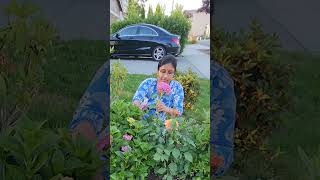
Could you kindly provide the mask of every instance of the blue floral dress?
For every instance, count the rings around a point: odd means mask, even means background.
[[[183,107],[184,93],[182,85],[177,81],[175,80],[171,80],[169,84],[171,88],[171,92],[168,94],[163,94],[162,96],[158,94],[157,85],[157,79],[155,78],[147,78],[140,84],[137,90],[134,95],[132,100],[138,100],[141,102],[146,102],[147,104],[148,109],[147,113],[142,117],[145,118],[155,115],[153,116],[158,116],[162,121],[166,120],[166,113],[161,111],[157,115],[155,106],[157,101],[159,99],[168,107],[177,109],[180,113],[181,116],[183,112]]]
[[[211,83],[211,114],[210,118],[211,122],[211,128],[210,141],[213,152],[219,155],[224,157],[224,162],[222,166],[218,168],[214,175],[218,176],[223,174],[230,166],[233,160],[234,138],[234,132],[236,116],[236,99],[234,89],[234,84],[232,79],[228,72],[222,67],[215,62],[211,60],[211,77],[210,75]]]

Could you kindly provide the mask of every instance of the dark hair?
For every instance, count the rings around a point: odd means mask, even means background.
[[[173,66],[176,73],[177,61],[177,59],[172,55],[167,55],[163,57],[162,60],[159,61],[158,65],[158,69],[159,71],[160,67],[166,64],[167,64],[171,63]]]

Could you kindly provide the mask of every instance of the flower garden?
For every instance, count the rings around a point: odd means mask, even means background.
[[[111,93],[110,116],[111,120],[110,127],[110,132],[112,139],[111,149],[110,174],[111,179],[155,179],[159,178],[164,179],[209,179],[210,169],[209,159],[210,155],[209,146],[209,137],[210,131],[209,120],[209,116],[205,117],[204,123],[189,115],[169,118],[163,122],[155,116],[141,119],[146,110],[146,105],[142,103],[140,107],[134,105],[131,101],[134,91],[129,91],[132,93],[121,93],[126,95],[125,97],[118,92]],[[160,85],[163,90],[159,96],[158,103],[164,94],[170,92],[170,86],[164,83]],[[136,89],[141,81],[135,81],[134,85],[131,89]],[[114,84],[125,84],[119,83],[111,77],[111,86]],[[119,64],[115,64],[113,68],[125,68]],[[118,77],[117,73],[114,71],[113,77]],[[124,91],[122,88],[127,89],[123,87],[117,90]]]

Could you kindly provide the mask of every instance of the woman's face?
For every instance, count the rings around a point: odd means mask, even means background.
[[[158,81],[161,82],[161,81],[164,82],[169,83],[173,78],[175,71],[173,65],[171,63],[167,63],[169,64],[162,65],[159,69],[157,73],[158,77]]]

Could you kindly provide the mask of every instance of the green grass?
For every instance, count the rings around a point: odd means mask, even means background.
[[[290,99],[290,106],[288,110],[284,110],[282,116],[283,126],[275,131],[270,139],[270,141],[274,147],[280,147],[285,154],[275,161],[274,166],[277,171],[276,172],[284,179],[305,179],[307,171],[298,154],[297,147],[300,146],[305,150],[308,155],[317,152],[320,142],[320,130],[319,132],[320,122],[320,72],[318,68],[320,67],[320,57],[306,54],[304,53],[298,53],[280,52],[279,58],[281,62],[291,64],[294,68],[294,72],[291,77],[290,81],[291,87],[289,91],[288,91]]]
[[[35,98],[31,107],[27,114],[30,119],[40,121],[47,120],[48,122],[46,125],[53,128],[62,127],[67,127],[78,104],[80,99],[98,68],[106,61],[106,42],[102,41],[96,41],[79,40],[75,41],[61,42],[55,44],[55,48],[51,51],[50,51],[44,67],[44,82],[40,90],[40,94]]]

